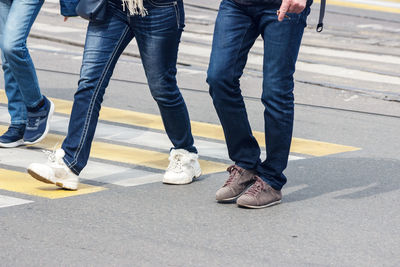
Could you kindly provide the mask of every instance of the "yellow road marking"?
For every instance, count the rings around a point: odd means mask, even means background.
[[[149,114],[107,107],[102,107],[100,114],[100,119],[102,120],[143,127],[151,129],[164,130],[163,124],[160,116],[158,115]],[[292,138],[291,152],[296,153],[314,156],[324,156],[339,153],[359,150],[360,148],[324,142],[298,138]],[[208,123],[191,121],[192,131],[194,136],[225,141],[222,126]],[[55,105],[55,112],[70,115],[72,107],[72,102],[66,100],[51,98]],[[253,134],[257,140],[261,147],[265,147],[265,142],[264,133],[253,130]],[[0,90],[0,102],[7,103],[4,90]]]
[[[75,191],[70,191],[61,189],[51,184],[46,184],[38,181],[31,177],[29,174],[5,169],[0,169],[0,189],[31,195],[47,198],[53,199],[62,198],[86,194],[92,193],[100,191],[107,189],[103,187],[89,185],[80,183],[79,190]]]
[[[389,7],[378,5],[363,3],[358,3],[346,1],[334,0],[327,0],[327,5],[334,5],[338,6],[354,8],[361,9],[376,11],[386,12],[391,13],[400,13],[400,8]],[[315,0],[313,1],[320,4],[320,0]],[[400,2],[400,1],[387,1],[390,2],[396,2],[394,3]]]

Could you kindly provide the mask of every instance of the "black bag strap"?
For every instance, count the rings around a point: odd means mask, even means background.
[[[320,11],[318,24],[316,30],[318,32],[322,32],[323,28],[323,21],[325,13],[326,4],[326,0],[321,0],[320,7]]]

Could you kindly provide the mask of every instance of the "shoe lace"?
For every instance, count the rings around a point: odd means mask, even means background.
[[[46,154],[48,158],[48,160],[50,163],[54,163],[58,162],[59,158],[57,156],[57,149],[56,149],[58,145],[58,143],[56,143],[53,147],[52,151],[50,150],[42,150],[42,152]]]
[[[48,159],[48,161],[53,163],[56,162],[56,157],[54,149],[53,151],[47,150],[42,150],[42,152],[46,154]]]
[[[243,171],[240,169],[235,165],[231,165],[231,166],[227,168],[227,170],[229,173],[229,177],[223,186],[224,187],[230,185],[236,176],[242,174]]]
[[[168,167],[167,169],[171,171],[182,171],[183,165],[189,160],[185,160],[185,159],[184,155],[177,153],[178,154],[171,155],[169,158],[170,162]]]
[[[260,179],[262,178],[256,177],[256,182],[247,190],[246,194],[253,196],[255,196],[260,192],[266,188],[264,182]]]

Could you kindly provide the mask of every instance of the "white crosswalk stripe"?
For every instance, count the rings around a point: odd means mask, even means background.
[[[82,29],[81,29],[69,27],[58,26],[46,24],[45,23],[35,22],[32,27],[34,30],[51,33],[64,33],[79,32],[83,32],[86,30]]]
[[[350,2],[357,3],[373,5],[387,7],[396,8],[400,8],[400,3],[384,1],[365,0],[364,0],[346,0],[346,2]]]
[[[32,201],[23,199],[12,197],[1,195],[0,196],[0,208],[10,207],[13,206],[26,204],[34,202]]]

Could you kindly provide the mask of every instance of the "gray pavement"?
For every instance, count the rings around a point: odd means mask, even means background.
[[[169,186],[159,183],[159,169],[93,156],[82,178],[84,183],[105,189],[98,192],[54,199],[11,190],[0,190],[0,266],[293,266],[400,266],[400,217],[398,213],[400,202],[400,145],[398,137],[400,133],[400,93],[398,81],[400,60],[399,17],[395,14],[329,6],[323,34],[314,33],[318,8],[313,11],[305,34],[296,77],[295,137],[361,148],[357,151],[317,156],[292,152],[287,171],[288,183],[283,190],[284,199],[281,205],[261,210],[240,209],[233,204],[217,204],[214,199],[215,191],[223,184],[227,174],[223,171],[204,175],[192,184],[184,186]],[[34,28],[29,43],[43,92],[53,98],[71,101],[77,84],[86,23],[76,17],[64,24],[58,15],[58,3],[46,2]],[[182,39],[178,80],[189,109],[192,121],[219,124],[204,82],[211,37],[218,2],[186,0],[187,26]],[[157,107],[150,95],[134,41],[120,59],[105,97],[104,107],[158,115]],[[169,146],[162,131],[104,119],[100,123],[95,142],[167,153]],[[242,82],[243,91],[253,130],[263,132],[262,105],[258,98],[260,94],[262,41],[258,40],[252,52]],[[22,174],[27,162],[46,158],[38,147],[0,151],[0,176],[11,171]],[[230,164],[222,141],[203,137],[196,137],[201,159]],[[55,117],[51,135],[62,135],[66,132],[68,114],[58,112]],[[6,105],[0,100],[0,126],[7,125]],[[112,138],[113,131],[119,134]]]

